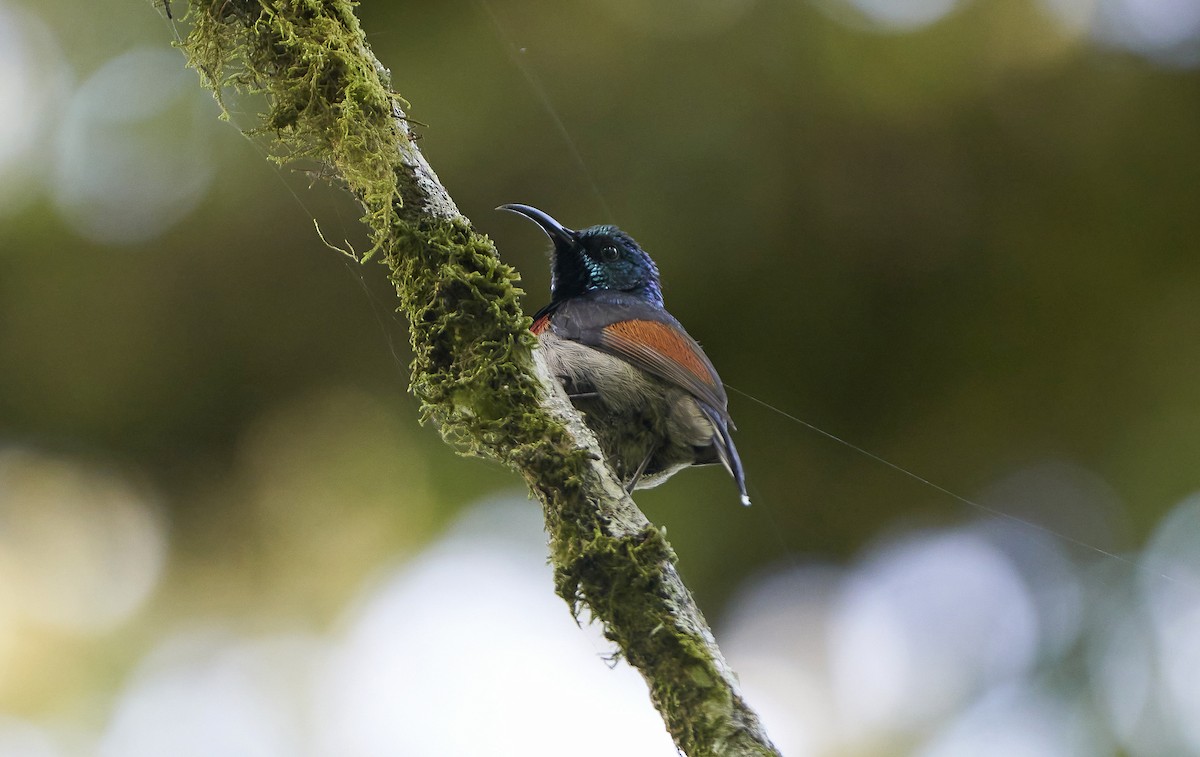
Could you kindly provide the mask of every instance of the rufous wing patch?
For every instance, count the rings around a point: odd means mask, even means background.
[[[533,334],[539,335],[548,328],[550,321],[550,315],[548,314],[542,316],[534,321],[530,329]]]
[[[690,339],[668,324],[655,321],[639,320],[627,320],[614,323],[604,328],[604,332],[616,342],[637,350],[656,353],[681,367],[709,386],[715,385],[713,376],[705,360],[697,354],[695,345]]]

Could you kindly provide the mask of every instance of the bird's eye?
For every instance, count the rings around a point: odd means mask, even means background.
[[[600,251],[601,260],[607,263],[615,262],[619,257],[619,251],[613,246],[605,246]]]

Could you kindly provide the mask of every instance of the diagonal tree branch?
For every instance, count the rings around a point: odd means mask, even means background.
[[[410,325],[414,355],[411,389],[422,403],[423,413],[458,450],[498,460],[521,473],[543,506],[558,592],[577,615],[581,605],[603,623],[606,635],[647,681],[652,697],[679,749],[690,755],[778,755],[747,704],[705,621],[674,567],[676,556],[662,534],[635,506],[603,461],[596,442],[540,360],[528,317],[519,309],[516,271],[501,262],[490,239],[472,230],[415,144],[399,97],[391,89],[390,75],[369,50],[349,0],[193,0],[187,20],[193,25],[183,45],[189,61],[219,100],[227,87],[264,96],[267,110],[255,132],[270,144],[278,161],[314,161],[324,166],[361,202],[373,245],[365,257],[378,256],[387,267]]]

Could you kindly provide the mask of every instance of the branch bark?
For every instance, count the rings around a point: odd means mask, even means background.
[[[378,256],[386,266],[410,325],[414,355],[411,389],[422,403],[424,421],[434,421],[446,440],[463,452],[495,459],[521,473],[543,507],[557,591],[577,617],[581,606],[602,622],[606,635],[646,680],[653,701],[678,747],[688,755],[778,755],[753,711],[747,706],[704,618],[675,569],[676,556],[662,533],[638,510],[604,462],[596,442],[538,356],[529,318],[520,311],[516,272],[500,261],[493,245],[464,218],[414,142],[401,99],[391,88],[390,75],[370,51],[349,0],[193,0],[186,20],[192,24],[182,49],[219,102],[228,87],[264,96],[267,108],[255,133],[269,143],[278,162],[316,161],[361,202],[374,246],[364,257]]]

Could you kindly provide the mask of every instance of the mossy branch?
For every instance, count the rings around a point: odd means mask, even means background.
[[[538,357],[528,318],[519,308],[516,271],[500,261],[493,244],[463,217],[413,141],[404,109],[408,105],[391,89],[390,74],[371,53],[349,0],[193,0],[186,22],[192,24],[183,46],[189,62],[220,101],[227,87],[264,96],[267,110],[254,133],[271,145],[275,159],[315,161],[360,201],[373,245],[364,257],[378,256],[386,266],[412,330],[412,390],[422,403],[423,413],[459,451],[496,459],[521,473],[543,506],[558,591],[577,615],[581,605],[603,623],[606,635],[647,680],[652,698],[680,750],[690,755],[777,755],[755,715],[745,703],[707,625],[675,569],[676,556],[662,534],[638,510],[601,459],[598,446]]]

